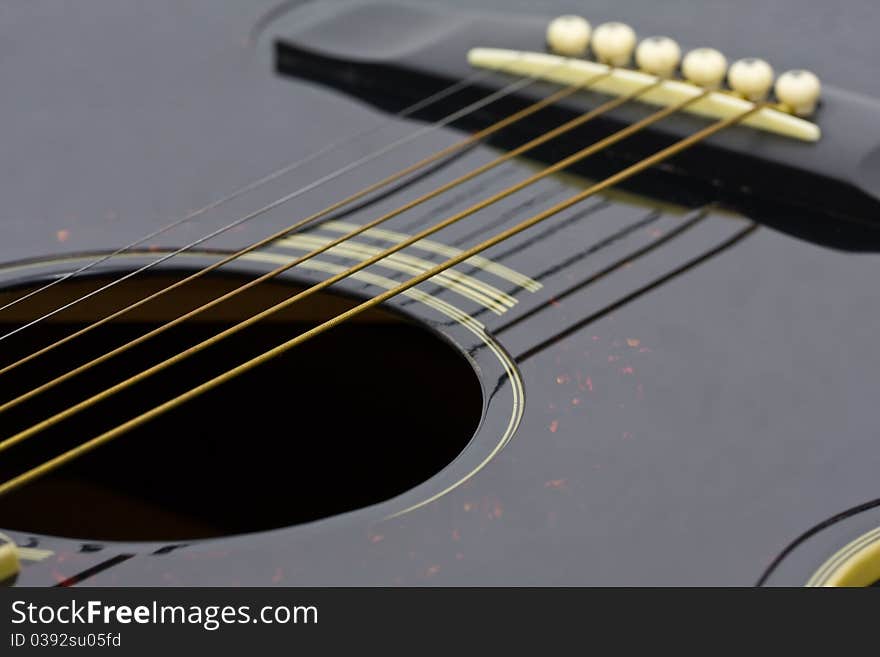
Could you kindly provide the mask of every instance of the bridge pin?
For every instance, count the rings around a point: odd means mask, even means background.
[[[759,101],[764,99],[773,85],[774,73],[772,68],[766,61],[755,58],[747,58],[736,61],[730,68],[728,72],[728,82],[732,90],[752,101]]]
[[[591,33],[590,23],[584,18],[576,15],[563,15],[551,21],[547,28],[546,39],[548,47],[553,53],[564,56],[576,57],[586,55],[589,44]]]
[[[712,89],[718,88],[724,79],[727,72],[727,60],[723,54],[716,49],[703,47],[695,49],[687,53],[682,62],[682,72],[684,77],[692,83],[705,88]]]
[[[677,68],[681,58],[681,51],[677,42],[670,38],[662,36],[653,36],[645,39],[639,44],[635,52],[635,60],[641,70],[664,78],[672,76]]]
[[[593,34],[592,43],[593,51],[599,61],[615,66],[625,66],[630,60],[636,44],[636,35],[634,31],[629,25],[618,22],[610,22],[599,25]]]
[[[783,73],[778,79],[775,86],[775,92],[779,101],[790,108],[793,113],[799,116],[810,116],[814,111],[821,93],[821,84],[817,76],[810,71],[802,70],[793,70]]]

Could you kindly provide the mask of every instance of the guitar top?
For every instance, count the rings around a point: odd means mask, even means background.
[[[875,411],[880,383],[880,86],[869,59],[879,16],[871,3],[723,3],[581,2],[575,12],[562,2],[337,0],[243,2],[83,0],[75,8],[34,0],[0,13],[3,160],[0,256],[0,581],[22,586],[186,586],[873,585],[880,581],[880,442]]]

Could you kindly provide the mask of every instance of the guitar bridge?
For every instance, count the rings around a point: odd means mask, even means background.
[[[634,93],[657,82],[658,78],[652,74],[591,61],[544,53],[492,48],[472,48],[468,54],[468,62],[474,67],[567,85],[582,84],[591,91],[614,96],[623,96]],[[818,141],[822,133],[816,124],[788,113],[781,105],[767,105],[743,120],[742,124],[764,131],[808,142]],[[697,100],[681,111],[713,119],[726,119],[743,113],[754,107],[757,103],[728,92],[719,90]],[[698,96],[703,92],[702,88],[687,81],[663,79],[658,86],[649,89],[639,96],[638,100],[651,105],[668,107]]]

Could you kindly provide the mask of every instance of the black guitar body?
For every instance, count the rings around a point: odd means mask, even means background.
[[[843,11],[818,3],[647,2],[595,1],[577,6],[594,23],[625,19],[641,34],[668,34],[689,47],[712,44],[732,58],[757,54],[778,68],[813,68],[828,88],[816,120],[824,132],[818,144],[805,144],[739,127],[558,215],[263,366],[0,498],[0,533],[26,549],[15,585],[358,585],[804,585],[847,545],[880,542],[879,430],[880,88],[870,58],[879,16],[867,0]],[[5,6],[0,23],[0,80],[3,84],[0,305],[87,264],[286,164],[324,153],[257,188],[0,313],[0,335],[144,266],[144,273],[0,341],[0,367],[394,173],[551,93],[554,86],[538,82],[438,128],[436,122],[514,81],[503,73],[485,76],[402,118],[407,107],[477,73],[467,66],[467,48],[489,45],[540,51],[547,21],[573,6],[483,0],[478,14],[464,3],[251,2],[82,0],[75,5],[35,0]],[[302,304],[0,455],[2,482],[504,230],[707,124],[704,119],[683,116],[488,207]],[[653,110],[634,104],[451,190],[253,290],[239,300],[0,416],[3,438],[504,189]],[[0,404],[312,248],[472,170],[604,100],[584,92],[424,168],[222,268],[197,284],[0,378]],[[306,187],[288,201],[173,257],[168,255],[264,205]]]

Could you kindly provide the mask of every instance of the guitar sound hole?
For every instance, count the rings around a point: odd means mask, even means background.
[[[386,500],[423,482],[456,458],[472,436],[482,415],[481,389],[474,370],[456,349],[423,327],[382,309],[332,330],[83,456],[53,473],[0,498],[0,528],[94,540],[178,540],[221,536],[277,528],[324,518]],[[149,409],[353,306],[354,300],[327,294],[316,296],[117,395],[2,453],[0,476],[6,480]],[[0,414],[0,434],[4,438],[102,390],[295,293],[299,288],[275,282],[262,286],[93,369],[24,404]],[[1,404],[243,283],[240,278],[216,276],[184,286],[115,323],[111,323],[1,377]],[[168,275],[141,276],[78,305],[52,321],[42,322],[4,341],[0,361],[6,365],[176,280]],[[5,311],[15,321],[0,325],[0,334],[107,281],[96,279],[61,285]],[[25,292],[0,293],[0,304]]]

